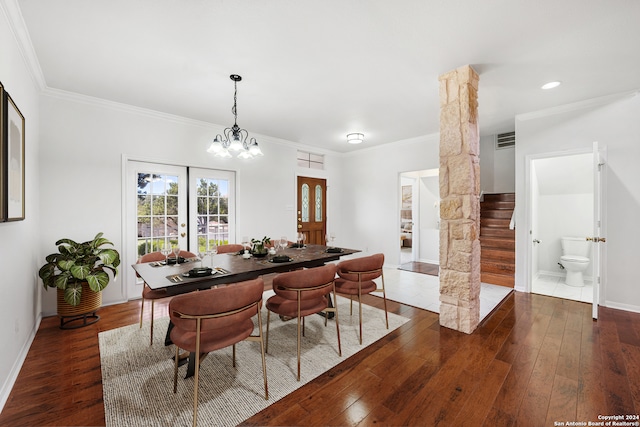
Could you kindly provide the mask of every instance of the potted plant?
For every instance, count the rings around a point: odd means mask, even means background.
[[[259,257],[268,255],[268,250],[266,246],[268,244],[270,244],[270,238],[266,236],[261,239],[262,240],[254,239],[251,240],[252,246],[251,252],[253,255]]]
[[[92,240],[80,243],[64,238],[57,241],[58,252],[46,256],[46,262],[40,269],[38,274],[43,281],[44,289],[57,288],[58,296],[58,315],[63,319],[67,317],[84,317],[86,322],[86,315],[93,312],[96,320],[95,312],[102,304],[101,292],[109,283],[110,277],[107,271],[111,271],[114,278],[117,276],[120,259],[119,253],[115,249],[102,247],[114,244],[104,237],[101,231]],[[65,322],[61,319],[61,327]]]

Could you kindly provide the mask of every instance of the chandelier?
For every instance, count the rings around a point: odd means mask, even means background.
[[[237,83],[243,79],[240,75],[233,74],[229,76],[234,83],[234,103],[232,108],[232,112],[234,116],[234,126],[224,129],[224,139],[219,133],[214,139],[207,151],[212,153],[217,156],[227,158],[232,157],[231,152],[236,153],[238,158],[250,159],[256,156],[262,156],[263,154],[259,147],[255,138],[249,138],[247,130],[240,128],[237,124]]]

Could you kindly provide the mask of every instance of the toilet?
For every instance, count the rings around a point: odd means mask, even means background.
[[[584,237],[561,237],[562,255],[560,258],[560,264],[566,269],[566,276],[565,283],[570,286],[579,287],[584,286],[583,272],[586,270],[590,263],[589,256],[591,245]]]

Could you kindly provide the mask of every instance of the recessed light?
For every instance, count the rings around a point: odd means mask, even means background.
[[[557,87],[562,83],[559,81],[553,81],[547,83],[540,87],[544,90],[552,89]]]

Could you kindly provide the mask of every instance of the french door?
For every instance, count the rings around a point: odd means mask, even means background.
[[[234,172],[229,172],[129,160],[126,165],[125,238],[126,246],[124,250],[125,266],[135,264],[141,255],[177,245],[182,249],[195,253],[207,251],[213,239],[223,242],[234,238],[235,211]],[[122,268],[128,298],[138,298],[142,291],[142,283],[130,268]]]

